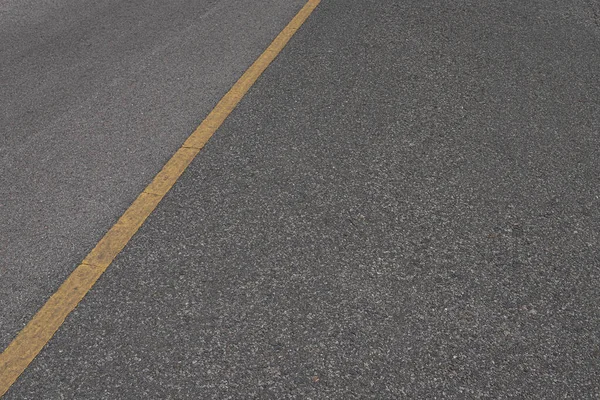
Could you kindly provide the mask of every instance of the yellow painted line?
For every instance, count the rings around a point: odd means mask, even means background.
[[[240,78],[178,150],[151,182],[80,264],[0,355],[0,396],[4,395],[60,327],[66,318],[88,292],[152,212],[206,143],[237,105],[246,93],[317,6],[321,0],[309,0],[262,54]]]

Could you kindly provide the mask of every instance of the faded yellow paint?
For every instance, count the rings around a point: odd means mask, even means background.
[[[194,158],[199,153],[200,149],[196,148],[181,147],[167,163],[163,168],[156,176],[148,187],[144,191],[144,192],[161,196],[164,196],[171,188]]]
[[[240,78],[225,96],[221,99],[217,105],[200,125],[190,136],[184,143],[184,147],[201,149],[212,135],[216,129],[220,126],[237,105],[250,88],[273,60],[274,60],[297,30],[305,21],[315,8],[319,4],[320,0],[310,0],[298,13],[292,20],[273,41],[270,45],[244,74]]]
[[[56,332],[70,313],[84,297],[156,207],[198,153],[233,110],[252,85],[281,51],[295,32],[304,22],[321,0],[309,0],[287,26],[245,73],[241,77],[156,176],[152,182],[138,197],[59,288],[0,355],[0,396],[4,395]]]
[[[138,197],[98,243],[95,247],[84,259],[82,263],[95,266],[101,268],[103,272],[109,266],[120,251],[124,248],[127,243],[159,203],[164,195],[151,194],[143,192]]]

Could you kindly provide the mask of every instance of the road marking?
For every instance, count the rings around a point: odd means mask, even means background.
[[[239,79],[160,171],[150,183],[80,264],[0,355],[0,396],[4,395],[56,332],[70,313],[84,297],[140,227],[214,133],[234,109],[253,84],[280,52],[317,6],[321,0],[309,0],[262,54]]]

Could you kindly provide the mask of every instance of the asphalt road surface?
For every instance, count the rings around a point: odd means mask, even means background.
[[[600,3],[591,0],[543,1],[324,0],[252,89],[136,235],[9,392],[5,399],[182,398],[436,399],[455,398],[598,399],[600,391]],[[74,198],[54,197],[53,230],[97,232],[141,190],[152,174],[150,165],[135,170],[132,159],[148,158],[155,167],[168,158],[163,142],[175,147],[209,108],[210,101],[197,98],[219,73],[185,60],[211,54],[228,71],[211,92],[215,95],[257,55],[252,51],[212,53],[185,33],[205,29],[230,44],[245,39],[257,50],[280,30],[302,4],[239,5],[223,1],[199,6],[176,1],[150,11],[138,2],[113,2],[104,15],[122,44],[106,51],[96,68],[79,66],[77,52],[67,58],[68,51],[99,43],[108,30],[78,31],[89,25],[79,23],[61,37],[74,39],[62,52],[43,45],[38,52],[65,65],[75,61],[80,86],[55,89],[56,101],[37,95],[41,81],[23,83],[39,103],[24,101],[2,117],[21,129],[2,136],[14,149],[22,142],[31,143],[26,153],[3,153],[3,190],[8,186],[26,214],[50,212],[40,200],[61,189],[26,168],[70,170],[58,183],[94,181],[96,196],[86,191]],[[3,271],[1,301],[10,304],[2,322],[12,330],[22,314],[67,270],[55,260],[74,262],[93,245],[92,234],[76,241],[54,238],[73,247],[42,266]],[[126,9],[133,15],[153,15],[168,28],[158,33],[126,80],[119,67],[132,48],[126,31],[146,24],[111,18],[113,11]],[[17,98],[19,75],[17,66],[19,43],[15,38],[2,53],[3,100]],[[7,231],[21,228],[21,235],[2,234],[3,258],[25,264],[36,255],[12,248],[30,228],[10,219]],[[129,85],[159,85],[178,87],[160,107],[150,95],[165,96],[156,86],[148,87],[148,104],[132,106]],[[39,156],[50,140],[75,151],[84,145],[94,167],[54,155]],[[212,9],[211,17],[197,22],[185,7]],[[71,227],[80,206],[93,227]],[[62,113],[45,131],[31,120]],[[241,34],[233,26],[232,13],[248,22]],[[81,102],[77,96],[96,90],[99,96]],[[171,25],[164,6],[182,21]],[[100,126],[107,132],[100,139],[91,134]],[[153,134],[144,133],[153,123],[162,127]],[[57,20],[40,18],[53,29]],[[82,8],[72,19],[94,10]]]
[[[217,102],[302,6],[303,0],[231,0],[175,1],[70,0],[48,1],[0,0],[0,348],[4,348],[113,224]]]

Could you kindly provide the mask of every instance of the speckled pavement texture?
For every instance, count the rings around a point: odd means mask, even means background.
[[[596,1],[391,1],[326,0],[319,7],[232,114],[142,228],[5,398],[10,399],[182,398],[225,399],[468,399],[473,398],[598,399],[600,392],[600,9]]]
[[[0,350],[4,348],[89,252],[220,99],[304,4],[304,0],[188,0],[151,1],[137,0],[0,0]]]

